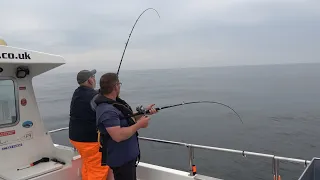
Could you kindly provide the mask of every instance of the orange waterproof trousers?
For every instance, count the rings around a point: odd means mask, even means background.
[[[99,153],[99,146],[98,142],[78,142],[70,140],[71,144],[76,148],[81,156],[82,162],[82,180],[106,180],[108,175],[109,167],[110,166],[101,166],[101,161],[102,155],[100,151]]]

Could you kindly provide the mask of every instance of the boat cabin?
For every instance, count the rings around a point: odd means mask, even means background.
[[[0,180],[22,180],[37,177],[41,180],[41,175],[48,174],[63,168],[65,165],[51,161],[51,158],[55,158],[65,162],[69,159],[64,157],[54,145],[50,135],[45,128],[39,112],[32,84],[32,78],[64,64],[65,60],[60,56],[54,55],[7,46],[6,42],[0,39],[0,162]],[[31,163],[44,158],[50,158],[49,162],[40,163],[32,167],[28,167]],[[52,179],[60,179],[56,177]],[[47,177],[44,179],[51,179]],[[25,169],[19,169],[25,167]]]

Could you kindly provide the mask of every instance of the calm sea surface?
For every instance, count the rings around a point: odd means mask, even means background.
[[[242,117],[244,124],[239,121],[232,111],[223,106],[212,104],[199,104],[182,106],[164,110],[153,116],[148,128],[139,131],[142,136],[220,147],[274,154],[281,156],[310,159],[315,156],[320,156],[320,82],[320,64],[292,65],[255,66],[239,67],[200,68],[166,70],[123,71],[119,74],[123,84],[121,95],[134,108],[138,105],[146,105],[153,103],[160,106],[177,103],[184,101],[211,100],[222,102],[234,108]],[[267,179],[272,179],[271,159],[267,159],[249,156],[245,158],[240,155],[220,152],[213,152],[205,150],[195,150],[195,163],[197,167],[198,173],[226,179],[244,179],[248,180]],[[37,77],[33,80],[40,111],[48,130],[68,126],[68,120],[70,100],[73,92],[76,87],[76,73],[62,74],[45,74]],[[188,170],[188,157],[187,148],[141,141],[142,161],[184,170]],[[298,179],[304,167],[303,165],[287,163],[280,163],[280,173],[283,179]],[[70,145],[68,141],[68,132],[63,132],[53,135],[54,142],[66,145]],[[97,74],[98,81],[103,72]]]

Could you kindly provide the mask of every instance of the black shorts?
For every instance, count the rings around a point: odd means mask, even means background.
[[[134,159],[133,161],[129,161],[129,162],[119,167],[111,167],[111,168],[113,171],[114,176],[115,180],[137,180],[136,175],[136,162]]]

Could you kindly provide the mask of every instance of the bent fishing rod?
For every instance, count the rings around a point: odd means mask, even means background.
[[[136,20],[132,28],[126,43],[125,46],[120,62],[117,72],[118,77],[119,75],[120,68],[123,60],[124,55],[126,51],[127,46],[133,31],[137,23],[140,18],[146,11],[150,10],[154,10],[157,14],[160,19],[160,16],[158,12],[153,8],[148,8],[142,12]]]
[[[243,121],[240,116],[234,109],[227,105],[216,101],[193,101],[189,102],[184,102],[177,104],[169,105],[161,107],[154,108],[158,111],[169,108],[191,104],[207,103],[214,104],[218,104],[228,108],[232,110],[237,116],[241,122],[243,124],[244,124]],[[150,113],[150,111],[145,109],[143,106],[138,106],[137,108],[136,106],[137,113],[132,114],[132,115],[126,117],[132,117],[140,115],[146,115]]]
[[[243,122],[240,116],[234,109],[227,105],[219,102],[213,101],[195,101],[191,102],[185,102],[177,104],[167,106],[159,107],[156,108],[157,111],[164,109],[171,108],[184,105],[190,104],[205,103],[218,104],[226,107],[230,109],[235,113],[242,123],[243,125]],[[121,67],[123,59],[124,56],[130,39],[133,31],[136,25],[140,18],[146,11],[151,10],[155,11],[160,19],[160,16],[158,12],[153,8],[147,8],[139,15],[134,24],[132,28],[126,43],[125,42],[125,47],[118,67],[117,74],[119,76],[120,67]],[[144,109],[143,106],[140,106],[136,108],[137,112],[132,115],[125,117],[132,117],[144,114],[145,115],[149,113],[149,110]]]

